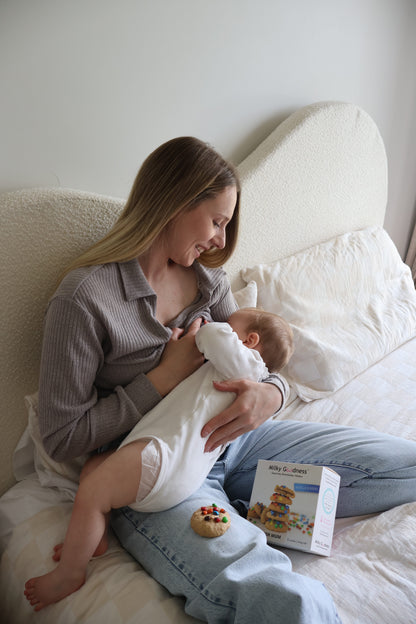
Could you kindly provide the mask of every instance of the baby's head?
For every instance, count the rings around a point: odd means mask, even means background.
[[[269,371],[278,373],[289,360],[293,352],[293,333],[288,323],[281,317],[275,314],[256,308],[242,308],[231,315],[228,322],[242,341],[248,348],[252,348],[258,350]]]

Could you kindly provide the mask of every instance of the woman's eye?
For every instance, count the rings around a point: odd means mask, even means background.
[[[220,224],[215,221],[213,222],[214,226],[214,227],[219,228],[221,227]]]

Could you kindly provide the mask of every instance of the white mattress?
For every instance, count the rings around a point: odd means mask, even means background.
[[[416,501],[370,517],[337,519],[335,529],[332,551],[329,559],[293,551],[287,551],[297,572],[311,576],[324,582],[335,601],[344,624],[414,624],[416,620]],[[334,423],[377,430],[409,439],[416,440],[416,337],[397,349],[329,397],[305,404],[297,398],[292,401],[281,416],[286,419]]]
[[[52,569],[51,551],[54,544],[62,540],[71,510],[71,503],[65,494],[41,486],[34,476],[19,483],[3,496],[0,502],[0,538],[4,550],[0,568],[0,613],[3,621],[12,624],[83,624],[184,623],[197,621],[183,613],[183,599],[168,595],[112,538],[108,553],[90,562],[87,582],[78,592],[34,615],[31,608],[23,597],[24,582],[30,576],[40,574]],[[287,550],[295,570],[323,581],[334,598],[344,624],[413,624],[416,620],[416,503],[411,503],[371,517],[336,520],[332,553],[329,558]],[[309,403],[293,399],[280,418],[339,423],[379,430],[411,439],[416,439],[416,383],[415,338],[402,346],[330,397]]]

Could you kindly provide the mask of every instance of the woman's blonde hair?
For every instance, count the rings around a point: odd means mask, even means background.
[[[226,161],[209,145],[194,137],[177,137],[163,144],[150,154],[143,163],[137,175],[123,211],[107,235],[88,249],[67,268],[65,274],[76,268],[113,262],[125,262],[139,256],[148,250],[157,237],[172,220],[181,213],[196,207],[203,201],[214,197],[226,188],[232,186],[237,188],[237,200],[233,216],[227,227],[226,243],[223,249],[216,248],[201,254],[199,261],[207,267],[219,267],[231,256],[236,244],[238,232],[240,193],[240,185],[237,173],[234,167]]]

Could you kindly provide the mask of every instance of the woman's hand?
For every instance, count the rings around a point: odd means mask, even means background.
[[[259,383],[247,380],[232,380],[221,382],[214,382],[214,386],[217,390],[237,393],[236,399],[229,407],[206,423],[201,432],[202,437],[209,436],[205,446],[205,452],[209,452],[251,430],[255,429],[268,419],[280,408],[283,399],[280,390],[271,383]]]
[[[195,341],[195,336],[201,325],[202,319],[198,317],[190,326],[186,334],[183,328],[173,328],[172,335],[165,347],[159,365],[149,372],[146,376],[152,383],[161,396],[165,396],[182,381],[200,367],[204,361],[204,357],[197,348]]]

